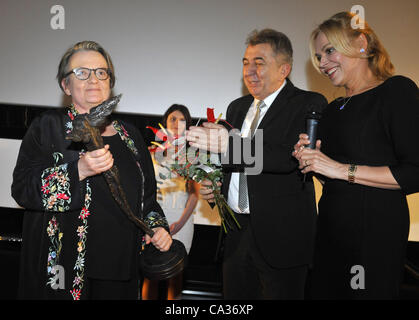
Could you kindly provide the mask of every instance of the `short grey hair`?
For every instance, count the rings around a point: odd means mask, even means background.
[[[246,45],[250,46],[254,46],[258,44],[262,44],[267,43],[271,45],[272,49],[276,55],[281,55],[287,63],[292,66],[293,60],[293,51],[291,42],[287,36],[283,33],[269,28],[264,29],[259,31],[255,30],[250,33],[246,41]]]
[[[110,88],[113,88],[115,84],[115,76],[114,67],[110,56],[102,46],[97,43],[93,41],[82,41],[77,43],[71,47],[66,51],[62,57],[59,65],[57,74],[56,78],[61,89],[64,91],[64,89],[62,86],[62,81],[65,77],[65,75],[69,72],[68,68],[69,62],[71,58],[76,52],[83,51],[94,51],[100,53],[104,58],[106,60],[109,71],[110,77]]]

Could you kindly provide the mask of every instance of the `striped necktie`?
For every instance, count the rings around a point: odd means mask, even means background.
[[[239,193],[238,206],[242,213],[243,212],[249,207],[248,193],[247,182],[247,178],[244,172],[239,173]],[[261,100],[257,102],[256,108],[256,112],[251,124],[248,137],[253,137],[259,121],[261,109],[262,108],[266,106],[264,102]]]

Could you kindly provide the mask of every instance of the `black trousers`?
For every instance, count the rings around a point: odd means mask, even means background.
[[[256,245],[250,223],[250,215],[235,214],[242,228],[240,231],[229,231],[226,236],[224,246],[223,271],[223,289],[224,299],[238,299],[242,300],[267,299],[294,300],[299,300],[304,299],[304,290],[308,269],[308,265],[299,266],[288,268],[274,268],[267,264]]]

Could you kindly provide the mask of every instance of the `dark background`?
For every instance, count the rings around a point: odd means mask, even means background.
[[[195,229],[192,247],[188,259],[188,263],[184,272],[184,287],[182,299],[221,299],[222,281],[221,264],[216,259],[217,244],[220,233],[220,227],[212,225],[203,225],[195,224]],[[24,209],[0,207],[0,273],[2,277],[0,288],[0,299],[16,299],[19,273],[19,261],[21,242],[20,243]],[[28,106],[5,104],[0,104],[1,115],[0,120],[0,138],[15,139],[22,139],[28,127],[33,119],[44,111],[51,107]],[[419,242],[409,242],[404,273],[404,280],[401,293],[401,299],[419,299]],[[156,127],[161,120],[162,115],[147,115],[123,113],[115,113],[120,119],[134,124],[142,133],[147,145],[155,139],[152,131],[144,128],[148,125]],[[166,298],[162,293],[160,299]],[[161,286],[162,292],[165,286]]]

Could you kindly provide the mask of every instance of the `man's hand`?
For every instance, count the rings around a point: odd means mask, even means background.
[[[202,199],[206,200],[211,203],[214,203],[215,201],[214,196],[214,192],[212,184],[212,182],[208,180],[204,180],[200,183],[201,187],[199,191],[200,194]],[[216,186],[221,187],[222,184],[219,181]]]
[[[201,149],[207,150],[214,153],[222,153],[226,152],[228,146],[229,134],[227,130],[224,126],[217,124],[213,123],[205,122],[202,127],[191,126],[187,132],[186,130],[186,137],[187,141],[189,141],[191,146]]]

